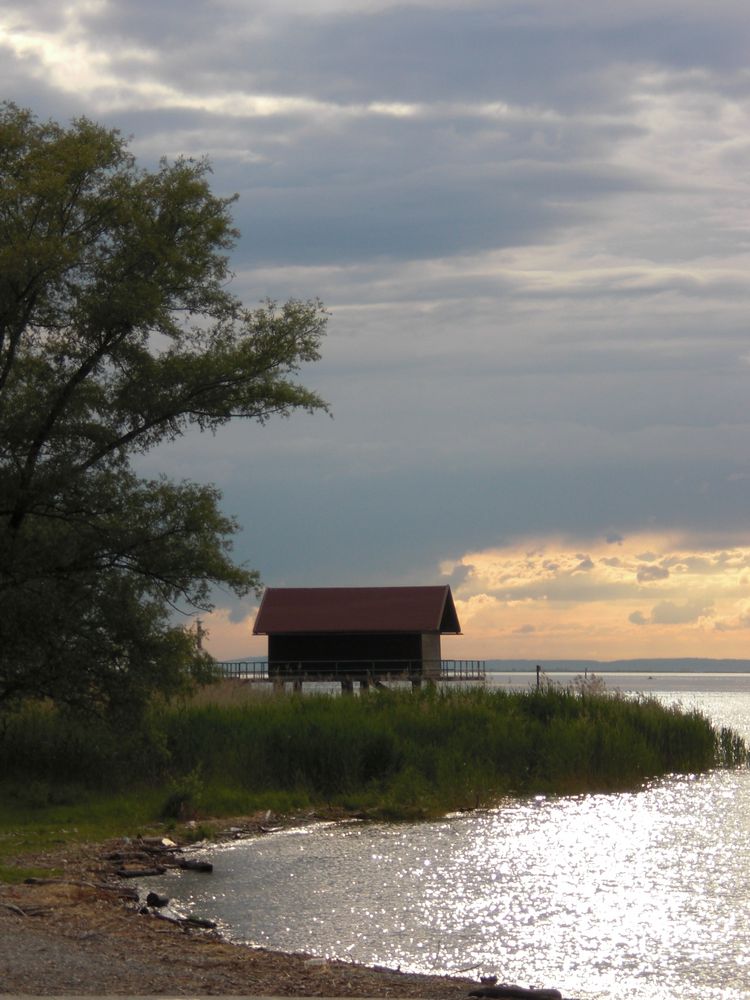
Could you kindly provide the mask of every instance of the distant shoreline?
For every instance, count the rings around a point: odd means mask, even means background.
[[[627,673],[679,673],[718,674],[727,673],[750,674],[750,659],[674,658],[639,658],[603,661],[588,659],[484,659],[488,672],[498,673],[529,672],[534,673],[538,664],[545,673],[582,673],[587,671],[598,673],[608,672]],[[225,660],[216,659],[218,663],[234,663],[267,662],[267,658],[253,655]]]
[[[641,659],[603,661],[593,660],[541,660],[489,659],[485,661],[487,671],[494,673],[534,673],[538,664],[545,673],[582,673],[586,671],[596,673],[688,673],[705,674],[750,673],[750,659],[667,658]]]

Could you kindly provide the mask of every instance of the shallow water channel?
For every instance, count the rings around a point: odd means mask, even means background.
[[[661,779],[633,793],[510,800],[492,811],[449,817],[439,822],[401,825],[321,824],[210,848],[215,873],[209,876],[183,872],[165,878],[160,887],[192,912],[218,919],[227,936],[258,945],[416,971],[471,975],[495,973],[503,980],[538,986],[558,986],[565,995],[589,999],[623,997],[662,1000],[750,998],[750,772],[746,770]],[[750,719],[750,694],[725,692],[705,696],[720,705],[711,712]],[[683,692],[683,701],[700,701],[702,696]]]

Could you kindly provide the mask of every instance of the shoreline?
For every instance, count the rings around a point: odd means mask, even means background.
[[[227,941],[216,931],[170,921],[134,897],[135,880],[144,898],[149,879],[129,879],[115,874],[124,857],[133,859],[160,838],[155,836],[131,840],[127,838],[92,844],[68,844],[42,854],[20,856],[13,861],[21,869],[33,865],[36,870],[50,870],[51,877],[16,883],[0,882],[0,996],[183,995],[374,997],[432,998],[436,1000],[459,1000],[479,984],[471,978],[424,975],[263,949]],[[263,818],[257,816],[228,821],[213,839],[217,843],[263,833]],[[274,826],[287,826],[326,819],[317,813],[313,816],[273,817]],[[197,845],[182,843],[177,849],[188,852]]]

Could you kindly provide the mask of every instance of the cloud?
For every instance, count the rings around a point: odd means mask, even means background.
[[[637,0],[616,7],[591,0],[536,0],[523,4],[446,0],[280,0],[193,2],[8,0],[0,20],[0,87],[18,103],[63,120],[82,113],[133,136],[133,148],[146,166],[166,155],[211,155],[215,191],[241,196],[235,210],[243,235],[232,257],[235,292],[247,300],[321,295],[333,313],[322,361],[300,377],[332,402],[335,420],[296,418],[264,428],[229,426],[209,442],[191,436],[141,459],[145,472],[214,480],[244,528],[234,550],[274,585],[451,581],[479,645],[512,650],[512,634],[550,649],[616,655],[621,648],[673,650],[676,641],[740,643],[744,611],[736,606],[750,578],[747,542],[748,247],[745,229],[750,83],[746,65],[750,26],[744,4],[730,0]],[[644,606],[645,587],[678,611],[714,607],[716,628],[687,620],[685,641]]]
[[[572,572],[577,573],[588,572],[594,569],[594,564],[588,555],[580,554],[576,556],[581,560]]]
[[[732,632],[745,630],[750,628],[750,601],[743,599],[736,602],[721,619],[717,619],[714,623],[715,630],[722,632]]]
[[[667,579],[670,575],[669,569],[665,567],[653,565],[638,566],[636,576],[639,583],[645,583]]]
[[[750,626],[750,602],[748,598],[746,565],[750,547],[726,549],[721,542],[713,547],[681,536],[623,535],[617,559],[610,558],[607,538],[586,540],[585,554],[592,567],[583,575],[576,571],[583,554],[581,539],[547,538],[525,539],[488,550],[469,552],[459,564],[472,566],[455,592],[462,623],[465,609],[464,642],[470,645],[472,654],[513,657],[522,653],[512,643],[524,636],[524,656],[533,640],[535,657],[565,658],[569,655],[609,659],[632,656],[744,655],[739,638],[734,646],[732,634]],[[638,577],[646,552],[657,570],[664,564],[682,566],[680,574],[658,573],[657,578],[663,598],[646,611],[642,606],[643,587]]]
[[[650,620],[653,624],[676,625],[686,624],[713,615],[713,605],[705,605],[699,602],[690,602],[680,605],[670,601],[664,601],[654,606],[651,612]]]
[[[750,628],[750,616],[743,616],[730,622],[723,621],[715,622],[714,626],[717,631],[724,632],[743,630]]]
[[[641,611],[635,611],[628,616],[628,620],[632,623],[639,626],[648,625],[683,625],[698,622],[704,619],[712,618],[715,612],[713,603],[704,603],[700,601],[688,601],[681,605],[671,601],[663,601],[653,607],[649,615],[645,616]]]
[[[212,613],[200,616],[207,634],[204,640],[204,646],[210,654],[220,660],[228,660],[245,658],[251,656],[265,656],[267,644],[265,640],[251,635],[257,608],[242,618],[232,614],[229,609],[219,607]]]
[[[448,561],[441,569],[442,576],[444,577],[444,582],[453,588],[458,589],[472,572],[473,566],[462,564],[452,564]]]

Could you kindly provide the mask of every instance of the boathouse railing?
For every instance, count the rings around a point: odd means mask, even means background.
[[[439,670],[435,670],[436,661],[404,660],[319,660],[283,661],[249,660],[218,661],[217,665],[224,678],[258,682],[309,681],[321,681],[338,682],[344,680],[410,681],[423,680],[440,682],[459,681],[485,681],[486,667],[484,660],[439,660]]]

